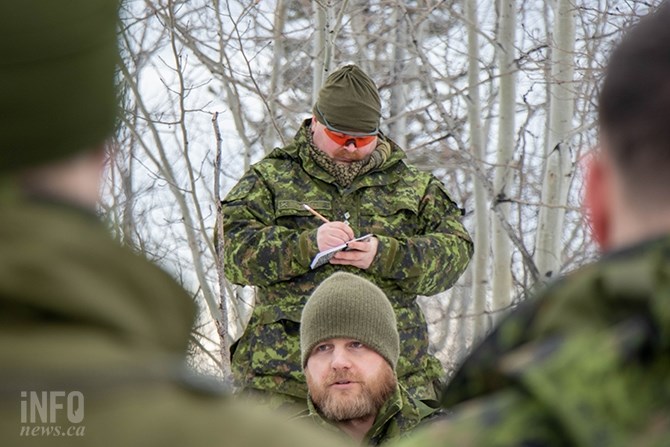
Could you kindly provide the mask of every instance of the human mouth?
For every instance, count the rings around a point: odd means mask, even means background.
[[[353,388],[356,384],[358,382],[355,382],[347,380],[337,380],[339,381],[332,382],[330,386],[331,388],[336,389],[346,389]]]

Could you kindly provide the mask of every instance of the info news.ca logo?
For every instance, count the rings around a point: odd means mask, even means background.
[[[84,394],[78,391],[21,391],[21,421],[20,436],[33,437],[46,436],[81,437],[85,435],[85,426],[81,424],[84,420]]]

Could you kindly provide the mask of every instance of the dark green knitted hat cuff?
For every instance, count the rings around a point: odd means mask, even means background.
[[[329,124],[333,129],[345,132],[369,133],[378,131],[381,117],[381,101],[376,85],[368,75],[355,65],[348,65],[337,70],[330,75],[319,92],[318,98],[313,108],[313,113],[319,122],[325,125]]]
[[[366,279],[349,273],[339,272],[326,279],[313,293],[304,307],[301,320],[300,335],[302,365],[305,366],[311,352],[318,343],[333,338],[351,338],[361,342],[381,355],[395,371],[399,355],[399,338],[394,310],[383,291]]]

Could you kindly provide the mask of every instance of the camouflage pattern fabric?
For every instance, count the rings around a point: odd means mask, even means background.
[[[269,408],[278,413],[281,412],[288,418],[294,417],[295,415],[299,414],[308,409],[307,400],[287,394],[279,393],[251,388],[243,388],[233,395],[238,399],[249,402],[254,402],[259,405]]]
[[[443,405],[454,408],[454,415],[448,423],[439,423],[400,445],[406,447],[455,445],[464,446],[595,446],[666,446],[670,437],[670,272],[670,237],[660,240],[650,241],[612,254],[553,285],[537,299],[526,302],[509,316],[475,351],[456,375],[443,395]]]
[[[210,446],[230,445],[246,447],[340,445],[317,430],[289,425],[281,418],[222,394],[221,386],[190,373],[185,366],[185,354],[195,310],[191,297],[169,275],[113,240],[102,223],[90,212],[63,204],[12,201],[0,205],[0,366],[0,445],[7,446]],[[63,396],[75,392],[81,393],[80,421],[72,422],[68,415],[73,409]],[[32,392],[41,397],[42,414],[33,410]],[[50,404],[50,391],[62,393],[54,405]]]
[[[306,398],[306,386],[300,362],[299,323],[302,309],[313,288],[336,271],[343,270],[357,274],[375,283],[386,293],[396,312],[401,343],[401,354],[397,369],[399,380],[415,397],[429,399],[435,397],[434,382],[445,375],[439,361],[429,353],[426,321],[415,299],[417,294],[432,295],[450,288],[466,268],[473,251],[471,239],[460,221],[461,212],[435,177],[410,166],[403,161],[405,153],[389,139],[392,149],[387,160],[379,167],[358,178],[347,188],[343,188],[309,156],[310,120],[305,120],[291,145],[276,149],[263,160],[253,166],[230,192],[223,202],[223,215],[225,238],[225,273],[232,283],[257,286],[256,306],[243,336],[233,348],[232,360],[235,377],[241,386]],[[308,266],[317,252],[316,233],[321,222],[302,207],[304,202],[331,220],[348,221],[357,236],[372,232],[379,240],[378,253],[370,268],[364,271],[353,267],[327,264],[314,270]]]
[[[382,165],[387,158],[391,151],[391,145],[386,141],[380,138],[377,141],[377,146],[370,156],[363,160],[350,162],[349,164],[344,164],[338,163],[333,160],[324,152],[314,146],[312,138],[310,138],[310,145],[309,152],[311,157],[317,164],[334,177],[334,179],[341,187],[346,188],[350,186],[357,176],[362,175]]]
[[[370,445],[379,445],[392,440],[396,440],[406,436],[418,427],[426,425],[430,422],[438,421],[440,417],[446,414],[440,409],[431,407],[422,402],[411,397],[404,388],[398,386],[395,392],[384,404],[380,410],[372,426],[363,440],[363,444]],[[319,414],[310,398],[308,396],[308,409],[300,414],[295,418],[309,421],[327,431],[340,434],[344,440],[351,442],[351,438],[331,422],[325,419]]]

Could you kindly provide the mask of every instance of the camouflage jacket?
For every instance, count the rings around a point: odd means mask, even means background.
[[[90,212],[62,204],[30,202],[3,203],[0,199],[0,366],[0,446],[101,446],[108,445],[149,447],[234,445],[250,447],[285,446],[344,445],[328,439],[320,430],[288,426],[282,418],[236,401],[222,393],[221,386],[189,372],[184,366],[195,309],[191,297],[169,275],[140,256],[116,243],[107,232],[107,228]]]
[[[460,221],[461,211],[449,197],[442,183],[430,174],[422,172],[404,162],[404,152],[391,141],[392,153],[381,166],[358,178],[346,189],[339,187],[333,177],[315,163],[309,155],[309,121],[307,119],[290,145],[276,149],[248,171],[226,197],[223,204],[225,265],[226,276],[232,283],[257,286],[256,306],[244,334],[234,348],[233,369],[237,380],[247,387],[306,398],[306,387],[299,358],[299,324],[302,308],[315,286],[337,270],[347,270],[373,281],[386,293],[396,311],[401,341],[401,354],[397,369],[399,379],[411,393],[421,398],[434,398],[432,383],[444,374],[437,359],[429,354],[426,321],[415,299],[417,294],[432,295],[450,288],[467,266],[473,250],[471,239]],[[372,232],[379,240],[378,252],[370,268],[364,271],[353,267],[328,265],[310,270],[310,262],[317,252],[316,233],[321,222],[302,207],[304,202],[331,220],[348,220],[356,236]]]
[[[537,299],[525,302],[515,311],[473,352],[449,385],[443,397],[443,404],[454,409],[453,419],[419,435],[402,446],[460,445],[465,446],[595,446],[667,445],[670,438],[670,258],[670,236],[662,240],[650,241],[612,254],[556,283]]]
[[[394,393],[384,404],[380,410],[372,426],[366,435],[362,443],[366,445],[379,445],[391,440],[396,440],[408,435],[413,430],[432,421],[437,421],[444,413],[440,408],[433,408],[418,400],[411,397],[400,385]],[[338,433],[350,441],[349,436],[338,428],[335,424],[325,419],[319,414],[310,398],[308,396],[308,409],[297,416],[297,418],[311,421],[318,426],[331,432]]]

